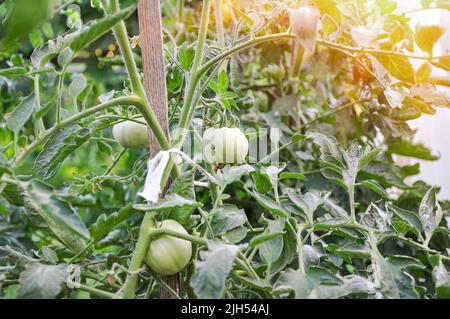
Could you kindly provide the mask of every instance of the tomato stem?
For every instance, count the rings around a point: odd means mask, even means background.
[[[191,72],[192,72],[185,93],[185,98],[181,112],[178,128],[173,140],[173,147],[180,149],[182,146],[187,133],[187,129],[191,122],[194,113],[195,103],[193,103],[198,84],[203,73],[200,69],[204,54],[204,50],[208,28],[211,3],[211,0],[203,1],[202,13],[199,32],[195,54]]]
[[[128,271],[128,275],[124,284],[122,292],[122,298],[127,299],[132,299],[135,297],[135,293],[139,270],[141,266],[147,251],[150,241],[150,234],[153,228],[153,214],[147,213],[144,217],[140,230],[138,240],[135,247],[129,266]]]
[[[153,228],[148,234],[149,238],[156,237],[163,235],[167,235],[187,240],[200,245],[207,245],[208,241],[208,240],[203,238],[187,234],[184,234],[170,229],[164,228]]]
[[[126,27],[124,21],[121,21],[113,27],[113,31],[118,43],[123,60],[128,72],[133,92],[142,99],[143,103],[139,104],[137,107],[144,117],[151,129],[161,149],[166,150],[171,146],[155,114],[148,101],[143,84],[140,77],[129,41]],[[109,13],[117,13],[120,9],[118,0],[114,0],[110,2],[110,6],[105,5],[106,11]],[[178,176],[179,172],[177,165],[175,175]]]
[[[136,106],[142,103],[142,99],[133,95],[129,96],[119,97],[97,105],[93,107],[84,110],[63,120],[58,124],[49,129],[41,136],[36,139],[33,143],[29,144],[21,154],[17,156],[12,164],[12,167],[15,168],[20,164],[22,160],[40,145],[45,142],[57,131],[76,122],[93,114],[99,112],[108,108],[120,105],[125,106]]]
[[[81,284],[77,284],[77,289],[79,289],[87,292],[93,295],[107,299],[114,299],[115,297],[116,296],[112,293],[92,287]]]

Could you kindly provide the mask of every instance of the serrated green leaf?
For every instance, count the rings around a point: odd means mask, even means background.
[[[254,245],[259,245],[259,253],[263,261],[268,264],[272,264],[280,258],[283,249],[284,243],[284,238],[278,234],[284,233],[285,223],[286,223],[285,219],[278,219],[274,220],[267,220],[268,225],[266,229],[258,238],[265,238],[275,236],[275,237],[262,241],[259,244],[257,239],[254,240],[257,241],[252,244]],[[276,234],[276,236],[272,234]]]
[[[34,164],[34,170],[45,179],[49,179],[54,176],[66,158],[87,141],[95,134],[99,131],[104,129],[114,124],[115,120],[111,118],[106,118],[96,119],[90,118],[84,123],[74,124],[67,126],[62,129],[58,130],[50,137],[37,157]]]
[[[272,199],[266,196],[260,194],[254,191],[250,194],[258,201],[258,203],[270,212],[280,217],[287,218],[288,218],[289,214],[287,210],[280,204],[279,204]]]
[[[130,6],[116,13],[97,20],[93,23],[84,25],[79,31],[66,37],[64,40],[68,42],[71,49],[76,52],[85,47],[96,40],[104,34],[110,31],[110,29],[120,21],[125,19],[133,13],[136,8],[135,4]]]
[[[90,226],[89,231],[93,241],[96,242],[120,224],[125,221],[136,213],[138,212],[134,209],[132,204],[129,204],[118,211],[108,215],[104,214],[100,215],[97,219],[95,223]]]
[[[282,172],[279,177],[279,180],[288,179],[304,179],[305,177],[306,176],[300,173],[292,172]]]
[[[7,77],[11,79],[20,76],[24,75],[29,71],[24,67],[12,67],[10,68],[4,69],[0,69],[0,75],[6,76]]]
[[[66,202],[61,200],[50,186],[35,180],[22,184],[26,192],[26,205],[38,214],[45,222],[49,228],[63,244],[75,253],[79,252],[85,248],[86,241],[90,239],[90,235],[88,230],[78,215],[76,215],[71,206]]]
[[[9,129],[15,133],[19,132],[32,115],[34,109],[35,101],[34,92],[20,102],[18,106],[14,109],[7,121],[7,125]]]
[[[282,236],[286,232],[274,232],[270,233],[264,233],[256,236],[251,239],[249,243],[250,247],[255,247],[265,242]]]
[[[422,234],[423,228],[421,221],[419,217],[416,213],[401,208],[393,205],[388,205],[389,209],[399,218],[403,221],[410,225],[412,227],[417,230],[418,234]]]

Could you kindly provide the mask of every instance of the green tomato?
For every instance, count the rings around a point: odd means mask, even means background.
[[[121,146],[125,148],[136,149],[144,148],[148,147],[149,143],[148,126],[132,121],[128,120],[117,124],[112,127],[112,133],[115,139]],[[144,118],[137,118],[136,120],[140,122],[145,122]]]
[[[229,128],[223,127],[221,128],[210,128],[206,130],[203,135],[202,147],[203,149],[203,155],[206,162],[218,164],[232,164],[244,162],[248,152],[249,146],[248,140],[242,131],[238,128]]]
[[[167,235],[163,235],[150,242],[148,251],[144,261],[152,270],[161,275],[172,275],[181,271],[190,261],[192,254],[192,245],[190,241]],[[169,219],[163,221],[160,227],[164,229],[169,229],[184,234],[188,234],[184,227],[177,222]]]

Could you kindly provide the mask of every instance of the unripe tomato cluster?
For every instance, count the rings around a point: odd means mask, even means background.
[[[190,241],[166,234],[151,239],[144,261],[148,267],[158,274],[166,276],[175,274],[181,271],[190,261],[192,254],[192,245]],[[249,146],[247,138],[239,128],[231,128],[224,127],[220,128],[210,128],[205,131],[203,137],[202,147],[205,161],[216,164],[232,164],[244,162],[247,155]],[[132,121],[124,121],[113,126],[112,132],[114,137],[120,145],[125,148],[136,149],[148,147],[149,143],[148,126]],[[188,234],[184,227],[176,221],[168,219],[161,223],[160,228],[172,230],[182,234]],[[146,122],[142,117],[136,120]]]
[[[204,131],[202,145],[204,160],[209,163],[220,164],[234,164],[244,162],[248,153],[249,145],[248,141],[244,133],[238,128],[219,127],[221,128],[209,128]],[[144,118],[137,118],[136,121],[128,120],[117,124],[113,126],[112,131],[113,137],[122,147],[130,149],[138,149],[148,147],[149,143],[148,126],[137,122],[145,122]]]

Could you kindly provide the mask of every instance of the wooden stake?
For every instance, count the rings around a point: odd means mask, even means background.
[[[161,126],[168,137],[168,108],[165,67],[161,15],[159,0],[144,0],[139,2],[138,11],[141,52],[143,61],[144,81],[147,96]],[[150,153],[152,157],[160,150],[157,142],[152,135],[150,146]]]
[[[170,138],[168,130],[168,107],[165,69],[162,27],[160,4],[160,0],[140,0],[138,8],[138,12],[141,52],[143,61],[144,81],[147,97],[155,113],[157,118],[167,137]],[[172,289],[178,293],[180,291],[178,274],[170,277],[163,278]],[[160,149],[155,137],[151,134],[150,137],[150,156],[156,155]],[[159,296],[163,299],[170,299],[171,295],[162,288]]]

